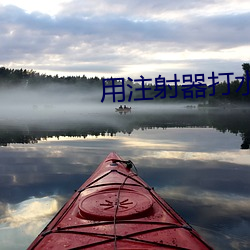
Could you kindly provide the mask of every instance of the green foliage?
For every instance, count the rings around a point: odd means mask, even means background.
[[[167,86],[165,86],[166,97],[164,98],[164,93],[157,95],[160,92],[156,90],[154,85],[150,84],[144,86],[147,88],[151,88],[151,90],[146,90],[145,93],[146,97],[154,98],[154,102],[158,102],[162,103],[182,101],[189,102],[209,103],[209,105],[218,105],[222,103],[250,102],[249,85],[248,87],[246,82],[247,70],[250,74],[250,63],[243,63],[242,66],[244,77],[244,82],[242,85],[240,80],[236,80],[232,81],[229,86],[225,81],[220,83],[215,86],[215,95],[213,95],[213,88],[207,88],[205,92],[207,96],[203,97],[197,97],[198,90],[196,88],[192,88],[188,96],[193,95],[193,98],[185,98],[183,87],[179,84],[175,90],[175,86],[172,86],[172,90]],[[87,90],[92,90],[97,89],[102,92],[103,91],[102,78],[94,77],[88,78],[84,75],[80,76],[64,76],[60,77],[57,75],[53,76],[45,74],[41,74],[33,70],[19,69],[9,69],[1,66],[0,71],[0,87],[15,87],[34,88],[54,84],[62,84],[83,88]],[[126,100],[128,100],[131,89],[126,86],[128,82],[132,87],[133,94],[132,101],[136,98],[142,98],[142,91],[135,91],[142,86],[137,83],[133,83],[125,81],[126,95]],[[112,101],[109,97],[104,101]],[[230,87],[230,93],[228,96],[227,94]]]
[[[81,76],[69,76],[65,77],[65,76],[60,77],[57,75],[54,76],[45,74],[41,74],[37,72],[32,70],[14,69],[9,69],[1,66],[0,71],[0,87],[16,87],[20,86],[29,87],[37,87],[56,83],[59,84],[73,85],[77,86],[81,86],[89,88],[94,87],[100,87],[102,83],[101,79],[97,77],[91,78],[87,78],[85,75]]]

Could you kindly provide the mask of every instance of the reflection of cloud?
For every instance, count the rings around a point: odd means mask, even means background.
[[[19,227],[25,225],[25,232],[28,234],[34,234],[34,227],[37,227],[39,223],[44,224],[42,221],[43,217],[47,222],[47,218],[54,214],[58,211],[58,201],[53,197],[44,197],[42,198],[33,198],[14,205],[8,204],[5,211],[5,217],[0,219],[0,223],[3,223],[8,226],[12,228]]]
[[[161,159],[182,159],[186,160],[213,161],[221,161],[225,162],[238,164],[245,165],[249,166],[250,158],[249,152],[248,151],[236,150],[237,151],[233,151],[227,152],[229,151],[212,152],[206,153],[208,152],[192,152],[168,151],[164,151],[156,152],[152,153],[152,157],[158,158]]]
[[[216,206],[222,209],[218,210],[216,215],[223,214],[227,214],[225,215],[232,214],[237,215],[244,214],[248,214],[250,210],[250,198],[243,196],[232,194],[219,193],[206,191],[203,191],[199,189],[195,190],[187,187],[165,187],[157,189],[157,193],[159,194],[167,200],[170,199],[168,198],[187,202],[188,203],[198,204],[204,206]]]
[[[150,132],[141,130],[133,131],[133,136],[131,137],[117,134],[117,138],[123,146],[136,149],[141,151],[139,158],[149,157],[151,159],[179,159],[183,160],[212,161],[226,162],[231,163],[245,165],[249,166],[250,158],[248,151],[236,150],[231,146],[241,142],[241,137],[228,133],[222,133],[212,128],[184,128],[167,128],[166,130],[158,129],[151,129]]]
[[[136,147],[140,147],[146,149],[154,149],[156,148],[173,150],[174,149],[184,149],[185,147],[185,145],[180,145],[172,143],[159,143],[155,141],[153,141],[141,139],[134,140],[134,138],[125,138],[127,139],[123,141],[123,144],[128,147],[132,147],[130,146]]]
[[[17,204],[4,204],[3,209],[4,215],[0,219],[0,235],[1,249],[9,249],[13,250],[20,249],[25,249],[35,238],[42,230],[45,226],[52,218],[53,215],[58,211],[61,204],[63,202],[61,197],[57,196],[47,196],[42,198],[31,198]]]
[[[195,226],[197,230],[204,238],[207,242],[211,243],[214,249],[250,249],[250,226],[249,222],[250,200],[249,196],[236,195],[231,193],[211,192],[195,188],[185,187],[165,187],[156,189],[157,193],[173,206],[188,222]]]

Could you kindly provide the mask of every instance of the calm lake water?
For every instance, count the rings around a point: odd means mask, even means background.
[[[136,166],[141,177],[151,186],[216,249],[250,249],[250,151],[249,147],[250,137],[250,109],[237,109],[233,110],[223,109],[207,110],[154,107],[154,108],[142,110],[138,108],[127,114],[119,114],[112,111],[76,113],[68,110],[61,112],[61,117],[57,113],[39,111],[40,115],[36,117],[5,117],[0,120],[0,236],[1,249],[25,249],[73,193],[91,174],[105,157],[112,151],[117,152],[122,158],[132,160]]]

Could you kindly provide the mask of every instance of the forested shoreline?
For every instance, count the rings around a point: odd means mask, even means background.
[[[124,93],[125,98],[120,97],[117,93],[115,99],[109,94],[103,97],[104,102],[131,102],[135,101],[148,102],[160,102],[160,103],[181,101],[198,102],[202,105],[214,106],[222,104],[234,103],[238,104],[245,103],[250,103],[249,84],[250,63],[245,63],[241,65],[243,70],[242,76],[244,76],[244,82],[239,79],[232,80],[229,85],[225,80],[213,86],[207,87],[210,85],[202,86],[198,86],[196,85],[187,89],[180,82],[178,85],[170,84],[159,85],[157,86],[152,83],[148,84],[146,82],[143,90],[140,84],[124,79]],[[58,86],[68,86],[74,88],[78,88],[84,91],[99,91],[100,95],[105,95],[103,81],[106,78],[92,77],[89,78],[84,75],[80,76],[62,76],[42,74],[33,70],[22,69],[11,69],[3,67],[0,67],[0,88],[21,88],[34,89],[49,86],[54,84]],[[112,81],[106,81],[105,83],[107,86],[112,84]],[[118,80],[113,83],[118,83]]]

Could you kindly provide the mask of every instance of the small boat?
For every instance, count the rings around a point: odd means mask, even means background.
[[[131,112],[131,107],[126,107],[122,108],[124,107],[118,107],[120,108],[115,108],[116,112],[125,113]]]
[[[167,203],[145,182],[138,176],[137,171],[134,165],[130,160],[126,161],[112,151],[104,160],[88,180],[76,191],[72,197],[63,207],[32,243],[28,249],[103,249],[144,249],[190,249],[194,250],[203,249],[212,249],[190,225]]]

